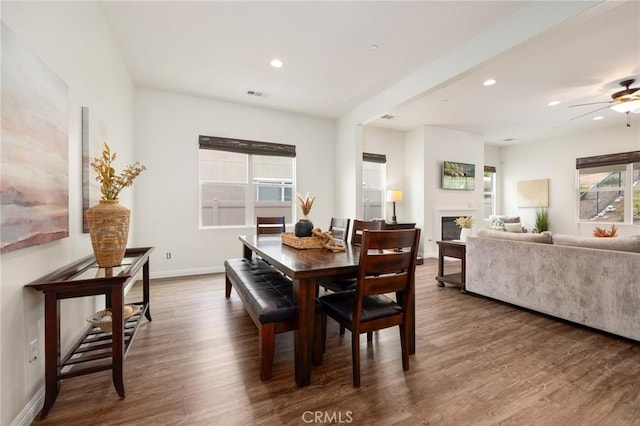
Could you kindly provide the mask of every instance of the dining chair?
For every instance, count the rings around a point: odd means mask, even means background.
[[[352,331],[353,387],[360,387],[360,334],[395,326],[399,326],[403,370],[409,370],[409,319],[414,313],[411,311],[416,261],[419,244],[420,229],[400,230],[363,231],[362,244],[359,261],[359,271],[355,291],[334,293],[320,297],[322,308],[322,319],[318,339],[326,339],[326,315]],[[396,292],[396,300],[385,294]],[[318,348],[325,347],[323,342]],[[397,251],[398,246],[404,250]]]
[[[275,217],[262,217],[258,216],[256,219],[256,235],[271,234],[281,234],[285,232],[285,216]]]
[[[364,230],[381,230],[384,222],[378,220],[366,221],[355,219],[354,218],[351,235],[351,244],[361,246],[362,234]],[[355,288],[357,279],[354,277],[352,278],[345,278],[319,282],[318,284],[327,290],[334,292],[353,291]],[[345,327],[340,324],[340,335],[345,334]],[[373,336],[372,333],[368,333],[367,336],[368,341],[371,341]]]
[[[350,219],[332,217],[330,222],[329,231],[335,239],[341,240],[345,243],[347,241],[350,222]]]
[[[372,230],[380,230],[382,227],[382,222],[378,221],[365,221],[354,219],[351,234],[351,244],[361,246],[362,234],[365,229]],[[340,279],[329,281],[320,281],[318,284],[326,289],[335,292],[354,290],[357,278],[353,278]]]

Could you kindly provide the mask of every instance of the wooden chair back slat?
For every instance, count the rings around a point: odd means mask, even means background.
[[[350,219],[346,218],[338,218],[332,217],[330,223],[329,230],[334,238],[341,240],[346,242],[348,236],[350,221]]]
[[[365,221],[354,219],[353,222],[351,236],[351,244],[357,245],[361,245],[362,239],[362,234],[365,229],[370,230],[378,230],[382,229],[382,221]]]
[[[271,234],[280,234],[285,232],[285,216],[275,217],[260,217],[260,216],[256,218],[256,235]]]

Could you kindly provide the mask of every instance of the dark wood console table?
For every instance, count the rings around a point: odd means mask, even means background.
[[[438,274],[436,278],[439,287],[444,287],[444,283],[460,286],[462,294],[466,292],[465,288],[466,272],[466,242],[455,240],[449,240],[447,241],[437,241],[438,247]],[[460,272],[445,274],[444,259],[446,257],[456,258],[461,260],[461,268]]]
[[[111,268],[100,268],[92,255],[70,264],[34,281],[26,286],[44,292],[45,326],[45,400],[40,419],[44,419],[52,407],[57,397],[61,380],[78,376],[111,369],[114,386],[120,397],[125,398],[124,379],[124,359],[133,340],[143,315],[151,322],[149,306],[149,257],[153,247],[127,249],[122,264]],[[98,295],[105,295],[105,306],[112,308],[112,334],[105,333],[91,325],[66,356],[61,359],[60,352],[60,300],[64,299]],[[132,316],[125,325],[123,319],[124,289],[135,277],[142,267],[143,277],[143,300],[134,304],[140,306],[139,314]]]

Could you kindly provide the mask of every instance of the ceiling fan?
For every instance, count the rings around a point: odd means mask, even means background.
[[[608,105],[570,119],[573,120],[607,108],[611,108],[615,111],[627,114],[632,113],[640,114],[640,87],[630,88],[630,86],[636,81],[633,79],[620,81],[619,85],[626,88],[614,93],[611,96],[613,100],[607,101],[570,105],[569,107],[575,107],[600,104],[608,104]],[[630,127],[628,120],[627,121],[627,127]]]

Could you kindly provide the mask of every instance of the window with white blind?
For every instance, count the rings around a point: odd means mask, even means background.
[[[489,219],[490,216],[496,214],[496,168],[493,166],[484,166],[484,173],[483,177],[484,189],[484,198],[483,205],[484,219]]]
[[[382,154],[363,153],[362,174],[362,186],[363,220],[379,219],[384,218],[384,208],[386,188],[386,156]]]
[[[199,222],[201,227],[254,225],[256,216],[285,216],[286,222],[291,224],[294,211],[293,195],[295,191],[295,146],[291,145],[204,136],[200,136],[199,162],[200,214]]]

